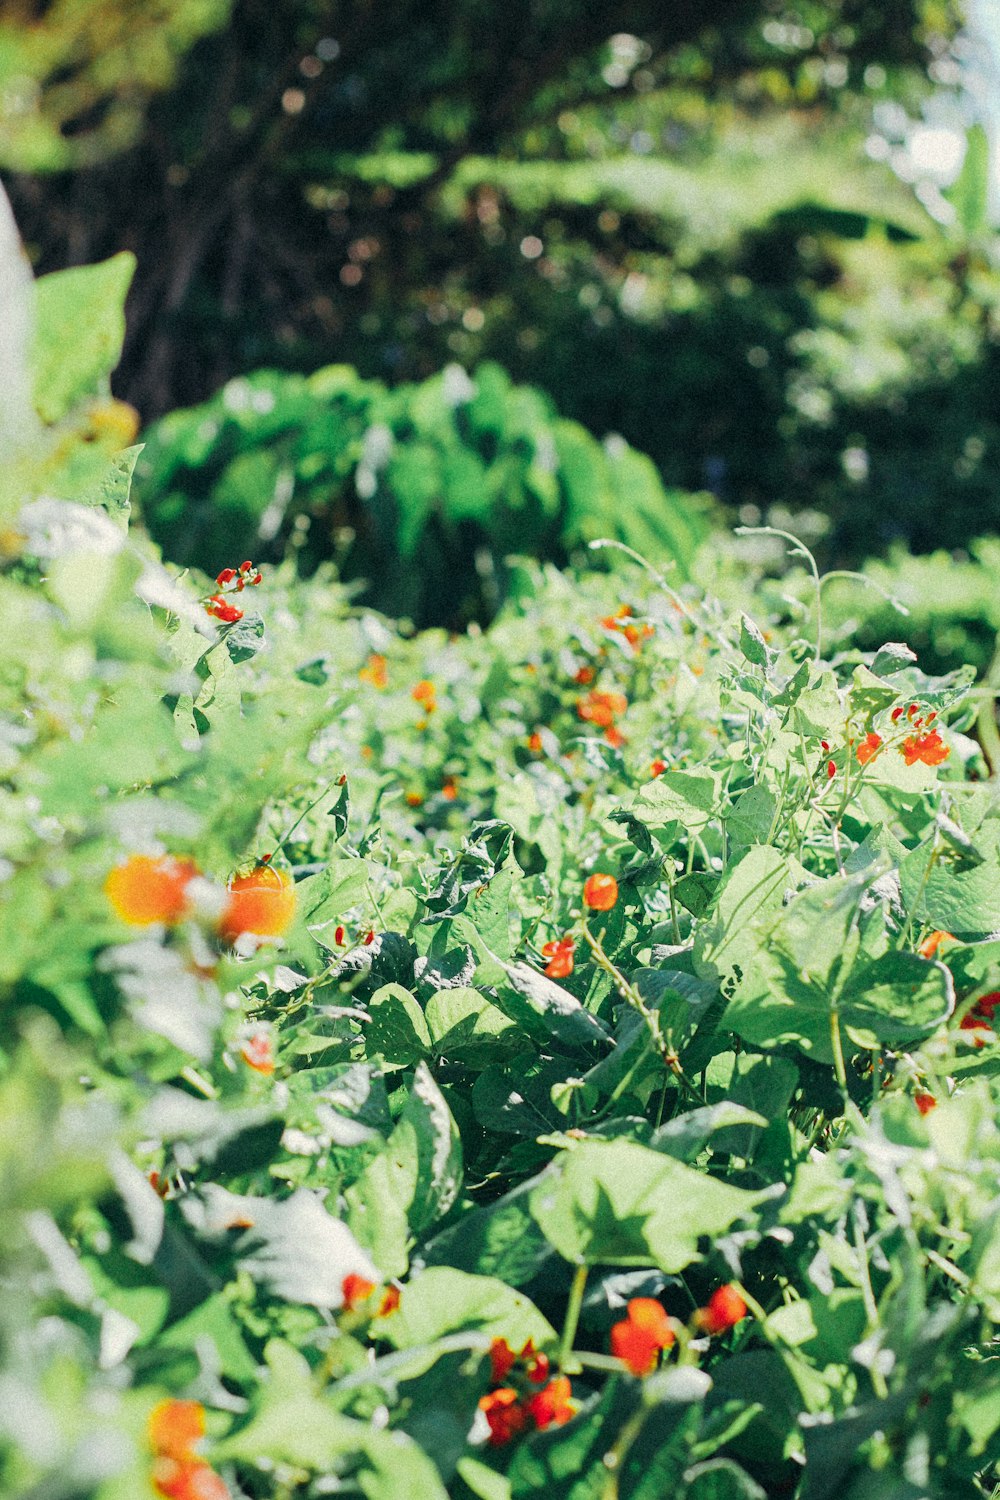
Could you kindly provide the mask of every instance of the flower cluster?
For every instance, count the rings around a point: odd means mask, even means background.
[[[243,618],[243,611],[232,602],[231,594],[242,592],[246,587],[259,585],[262,581],[262,575],[259,570],[255,571],[252,561],[246,560],[236,568],[224,568],[217,576],[216,581],[218,592],[210,596],[205,603],[206,612],[223,623],[232,624]]]
[[[633,609],[627,605],[623,605],[612,615],[602,618],[600,623],[604,629],[621,633],[636,652],[643,641],[650,638],[654,633],[654,627],[648,623],[641,625],[632,623]]]
[[[661,1352],[672,1347],[676,1341],[679,1324],[670,1318],[658,1300],[647,1297],[629,1299],[626,1318],[614,1324],[610,1330],[609,1341],[612,1354],[623,1362],[633,1375],[646,1376],[656,1368]],[[726,1284],[715,1290],[704,1307],[696,1309],[690,1318],[689,1331],[717,1335],[736,1325],[746,1316],[748,1308],[736,1286]]]
[[[223,1479],[196,1450],[195,1446],[205,1434],[205,1411],[201,1404],[194,1401],[166,1400],[158,1404],[150,1414],[147,1426],[148,1439],[154,1455],[152,1478],[153,1490],[165,1500],[230,1500],[230,1493]]]
[[[573,973],[575,943],[572,937],[564,936],[563,938],[545,943],[541,950],[542,955],[549,960],[544,970],[547,976],[554,979],[565,978]]]
[[[371,653],[368,658],[366,665],[359,670],[358,676],[360,681],[367,682],[380,691],[385,690],[388,684],[387,660],[385,656],[377,653]]]
[[[349,1273],[342,1279],[343,1308],[348,1314],[363,1310],[376,1290],[376,1284],[356,1273]],[[400,1290],[395,1285],[391,1285],[384,1290],[375,1314],[380,1317],[387,1317],[397,1310],[400,1304]]]
[[[550,1362],[545,1354],[536,1350],[532,1340],[528,1339],[518,1355],[504,1339],[494,1339],[490,1350],[492,1390],[480,1399],[479,1405],[489,1428],[488,1442],[492,1446],[502,1446],[524,1431],[533,1428],[540,1430],[569,1421],[574,1414],[570,1380],[564,1376],[550,1377]]]
[[[217,937],[231,946],[245,933],[268,938],[282,935],[292,923],[297,903],[290,875],[262,860],[247,874],[233,876],[223,892],[202,878],[195,861],[168,856],[132,855],[109,872],[104,885],[105,894],[116,915],[128,925],[142,927],[158,923],[172,927],[199,912],[212,920]]]
[[[617,726],[616,720],[627,711],[628,703],[626,698],[621,692],[593,689],[577,700],[576,708],[577,716],[585,722],[591,723],[604,730],[604,737],[614,748],[620,748],[625,742],[625,738]]]
[[[992,1040],[995,1029],[995,1020],[994,1013],[1000,1004],[1000,991],[992,991],[980,997],[959,1022],[959,1028],[972,1033],[971,1039],[977,1049],[984,1047],[988,1041]]]

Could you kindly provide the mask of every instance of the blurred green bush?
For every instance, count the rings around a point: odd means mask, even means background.
[[[346,366],[330,366],[308,377],[265,370],[232,380],[209,402],[172,413],[151,428],[135,474],[142,517],[169,558],[215,573],[239,555],[272,561],[290,550],[305,573],[333,556],[344,578],[360,581],[365,603],[418,624],[458,626],[492,617],[509,587],[508,557],[519,553],[563,565],[595,538],[611,537],[647,555],[674,560],[676,578],[685,579],[710,522],[708,498],[664,489],[651,460],[614,435],[601,444],[579,424],[559,417],[548,397],[532,387],[514,385],[498,365],[484,362],[470,376],[455,363],[424,382],[389,390]]]

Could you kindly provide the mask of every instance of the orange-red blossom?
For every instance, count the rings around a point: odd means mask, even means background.
[[[244,933],[264,937],[281,936],[291,924],[296,910],[296,896],[293,882],[289,874],[262,861],[248,874],[234,877],[227,883],[228,898],[219,921],[218,932],[223,941],[232,944]]]
[[[492,1446],[502,1446],[531,1426],[540,1430],[566,1422],[574,1415],[570,1380],[564,1375],[549,1379],[549,1357],[536,1349],[529,1338],[518,1355],[503,1338],[493,1339],[490,1351],[492,1383],[505,1381],[513,1372],[520,1383],[526,1380],[541,1389],[525,1393],[512,1384],[502,1385],[482,1397],[478,1403],[489,1428],[488,1442]]]
[[[112,870],[105,880],[104,891],[112,907],[121,920],[133,926],[146,926],[155,923],[176,924],[188,913],[187,885],[199,872],[193,860],[164,856],[133,855]]]
[[[950,755],[950,747],[944,744],[937,730],[933,730],[926,734],[909,736],[900,747],[900,752],[908,766],[920,762],[932,767],[943,763]]]
[[[567,977],[573,973],[575,943],[571,937],[567,936],[561,939],[548,942],[542,946],[541,954],[549,960],[543,972],[549,977],[555,979]]]
[[[609,911],[615,906],[618,898],[618,885],[615,877],[606,873],[598,872],[589,876],[583,885],[583,903],[592,910]]]
[[[630,1299],[627,1305],[627,1317],[612,1326],[610,1333],[610,1345],[612,1354],[623,1361],[632,1374],[642,1376],[651,1373],[656,1366],[660,1352],[672,1346],[675,1341],[675,1333],[669,1317],[660,1303],[654,1298],[640,1297]]]
[[[712,1293],[706,1306],[697,1310],[694,1319],[697,1327],[710,1334],[719,1334],[734,1326],[746,1316],[748,1310],[747,1305],[738,1290],[731,1284],[725,1284]]]
[[[148,1440],[154,1455],[152,1482],[154,1490],[166,1500],[230,1500],[229,1490],[221,1477],[195,1450],[195,1445],[205,1434],[205,1411],[199,1402],[167,1400],[158,1404],[149,1415],[147,1426]]]

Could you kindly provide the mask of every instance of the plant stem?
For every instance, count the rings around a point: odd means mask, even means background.
[[[575,1340],[589,1268],[584,1264],[576,1267],[571,1285],[560,1343],[558,1358],[559,1370],[563,1371],[571,1359],[573,1344]]]

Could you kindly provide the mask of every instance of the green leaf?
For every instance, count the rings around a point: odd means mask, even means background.
[[[983,126],[977,122],[967,131],[965,156],[957,180],[943,192],[955,209],[957,222],[966,237],[973,238],[989,229],[989,208],[991,153],[988,136]]]
[[[748,661],[767,670],[771,654],[759,627],[744,613],[741,617],[740,632],[740,648]]]
[[[232,662],[239,663],[252,659],[264,647],[264,620],[256,611],[245,615],[243,619],[228,627],[225,633],[225,643],[228,654]]]
[[[712,1459],[687,1471],[684,1477],[688,1487],[684,1493],[684,1500],[767,1500],[766,1492],[739,1466],[727,1459]]]
[[[351,1471],[353,1482],[369,1500],[448,1500],[436,1466],[414,1441],[401,1432],[381,1430],[343,1415],[316,1391],[312,1371],[304,1357],[287,1344],[274,1339],[266,1346],[265,1357],[269,1372],[251,1421],[212,1447],[215,1461],[235,1459],[251,1464],[266,1460],[268,1466],[285,1463],[323,1474]]]
[[[718,1237],[740,1219],[750,1219],[764,1194],[734,1188],[650,1149],[625,1140],[584,1142],[565,1153],[552,1178],[541,1181],[531,1196],[531,1212],[551,1244],[571,1264],[655,1265],[665,1272],[676,1272],[698,1259],[698,1241],[701,1236]]]
[[[789,887],[795,884],[794,863],[771,845],[753,846],[727,874],[717,894],[713,908],[698,931],[694,949],[695,970],[701,977],[721,979],[746,962],[756,947],[753,924],[767,914],[779,908]]]
[[[511,1039],[517,1028],[507,1015],[478,991],[467,988],[438,990],[427,1002],[426,1021],[433,1050],[437,1054],[473,1067],[481,1067],[506,1054]]]
[[[538,1348],[552,1348],[556,1339],[555,1330],[527,1297],[496,1278],[470,1274],[447,1266],[430,1266],[411,1277],[403,1291],[398,1310],[383,1322],[383,1335],[398,1349],[432,1345],[447,1334],[468,1330],[481,1333],[486,1341],[501,1336],[516,1350],[531,1338]]]
[[[528,1034],[545,1041],[553,1040],[574,1049],[610,1041],[610,1034],[604,1023],[586,1009],[568,990],[524,963],[502,964],[508,983],[498,993],[498,1006]]]
[[[123,305],[135,268],[135,257],[125,251],[102,263],[60,271],[41,277],[36,283],[34,347],[31,356],[35,407],[48,424],[61,420],[84,397],[98,395],[120,357],[125,330]]]
[[[369,1054],[381,1055],[387,1063],[409,1065],[416,1063],[431,1051],[431,1037],[424,1014],[412,993],[396,983],[381,986],[366,1002],[371,1018],[366,1027],[366,1037]]]
[[[417,1066],[406,1105],[382,1152],[372,1160],[346,1194],[351,1227],[365,1245],[369,1247],[386,1275],[401,1275],[406,1269],[409,1236],[420,1234],[447,1212],[458,1196],[462,1181],[462,1152],[459,1134],[446,1102],[424,1061]]]
[[[663,827],[672,822],[678,822],[692,832],[702,831],[712,818],[718,799],[717,777],[676,771],[667,771],[641,787],[634,800],[627,810],[631,816],[646,827]]]

